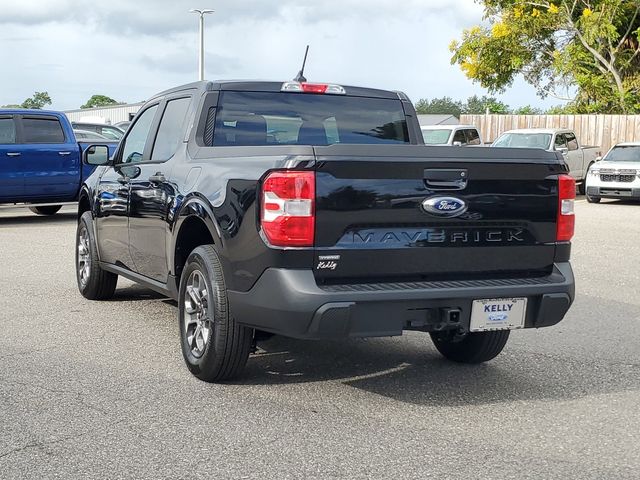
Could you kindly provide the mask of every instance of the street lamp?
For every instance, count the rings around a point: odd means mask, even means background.
[[[208,9],[190,9],[189,12],[199,14],[199,41],[200,45],[199,50],[199,80],[204,80],[204,15],[214,13],[214,10]]]

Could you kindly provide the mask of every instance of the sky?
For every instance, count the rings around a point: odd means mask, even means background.
[[[165,89],[197,80],[198,56],[198,17],[188,12],[190,8],[213,8],[215,13],[206,17],[205,77],[210,80],[237,79],[291,80],[299,70],[306,45],[311,45],[305,75],[310,80],[405,91],[412,100],[448,96],[463,100],[474,94],[483,95],[486,91],[466,78],[457,66],[451,66],[448,46],[463,30],[482,21],[482,7],[472,0],[320,0],[112,0],[102,2],[83,0],[0,0],[0,105],[20,103],[37,91],[47,91],[53,100],[52,109],[66,110],[78,108],[94,94],[103,94],[122,102],[139,102]],[[513,107],[530,104],[543,107],[558,104],[558,100],[537,98],[534,88],[520,80],[499,98]]]

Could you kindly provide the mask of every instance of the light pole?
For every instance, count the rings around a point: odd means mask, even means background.
[[[199,14],[199,80],[204,80],[204,15],[214,13],[214,10],[208,9],[190,9],[189,12]]]

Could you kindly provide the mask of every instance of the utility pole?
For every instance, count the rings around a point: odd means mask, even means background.
[[[205,53],[204,46],[204,15],[214,13],[214,10],[208,9],[192,9],[188,11],[191,13],[195,13],[199,15],[199,79],[200,81],[204,80],[204,75],[205,67],[204,65],[205,61],[204,57]]]

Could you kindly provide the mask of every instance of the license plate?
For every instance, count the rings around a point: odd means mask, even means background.
[[[473,301],[470,325],[470,331],[473,332],[497,330],[507,330],[523,328],[525,319],[527,298],[501,298],[499,299],[483,299]]]

